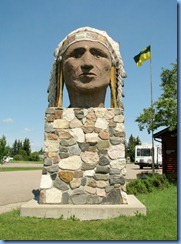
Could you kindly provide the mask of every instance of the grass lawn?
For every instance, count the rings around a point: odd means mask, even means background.
[[[177,240],[177,186],[172,185],[163,190],[157,189],[150,193],[137,195],[137,198],[147,207],[147,216],[139,215],[132,217],[121,216],[118,218],[106,220],[92,221],[80,221],[73,218],[68,220],[58,219],[42,219],[26,217],[20,217],[19,211],[16,210],[6,213],[0,215],[0,239],[3,240]]]
[[[20,171],[35,170],[42,170],[42,167],[4,167],[2,168],[1,166],[0,171],[0,172],[4,172],[15,171]]]
[[[12,160],[7,164],[12,164],[13,166],[13,162],[14,163],[18,164],[16,163],[21,164],[25,163],[28,164],[29,163],[34,164],[38,164],[42,165],[43,163],[43,161],[18,161]]]
[[[10,163],[2,165],[0,165],[0,172],[15,171],[19,171],[36,170],[42,170],[43,164],[43,162],[41,161],[13,161],[13,159]],[[26,165],[23,165],[24,164]]]

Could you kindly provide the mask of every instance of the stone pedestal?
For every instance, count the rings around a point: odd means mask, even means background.
[[[126,172],[125,149],[124,117],[122,109],[102,108],[93,108],[85,109],[49,107],[46,111],[45,116],[45,153],[44,164],[40,186],[40,204],[70,204],[79,205],[104,204],[108,205],[126,203],[122,189],[125,183],[124,176]]]

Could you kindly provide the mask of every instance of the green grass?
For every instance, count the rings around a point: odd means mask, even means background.
[[[26,163],[29,164],[27,163],[36,164],[43,164],[43,161],[20,161],[12,160],[7,164],[12,164],[13,166],[13,163],[18,163],[19,164]]]
[[[42,219],[26,217],[20,217],[20,212],[16,210],[6,213],[0,215],[0,239],[3,240],[177,240],[177,186],[172,185],[163,190],[157,189],[150,193],[137,195],[137,198],[147,207],[147,217],[139,214],[133,217],[119,216],[121,217],[107,220],[91,221],[80,221],[73,218],[68,220],[58,219]]]
[[[0,172],[4,172],[15,171],[20,171],[35,170],[42,170],[42,167],[1,167],[0,170]]]

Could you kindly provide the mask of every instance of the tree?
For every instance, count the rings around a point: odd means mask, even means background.
[[[165,126],[165,127],[169,127],[170,132],[171,131],[177,128],[177,64],[172,64],[172,68],[170,69],[163,69],[162,67],[161,80],[162,80],[160,85],[163,92],[156,102],[154,102],[152,107],[146,108],[142,111],[144,112],[138,116],[135,121],[138,122],[138,126],[141,131],[146,128],[149,134],[152,130],[155,130],[160,127]]]
[[[18,149],[17,140],[15,140],[12,146],[12,154],[13,156],[17,154],[18,153]]]
[[[31,151],[30,140],[27,138],[26,137],[23,143],[23,150],[25,150],[28,157],[29,155],[30,157]]]
[[[10,150],[9,146],[6,145],[7,141],[6,143],[6,138],[3,134],[2,138],[0,138],[0,162],[1,162],[4,156],[8,156],[9,152],[10,154]]]
[[[129,156],[132,163],[133,162],[135,161],[135,146],[137,145],[141,145],[141,139],[140,141],[139,137],[133,137],[132,133],[129,138],[128,144],[126,146],[126,157]]]

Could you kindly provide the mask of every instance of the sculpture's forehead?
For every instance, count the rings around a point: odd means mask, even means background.
[[[96,49],[100,50],[104,52],[109,56],[110,56],[110,53],[108,49],[104,45],[99,42],[93,41],[83,40],[85,41],[79,41],[74,43],[69,46],[65,52],[66,53],[72,52],[72,51],[76,49],[83,48],[86,50],[89,50],[93,48]]]

